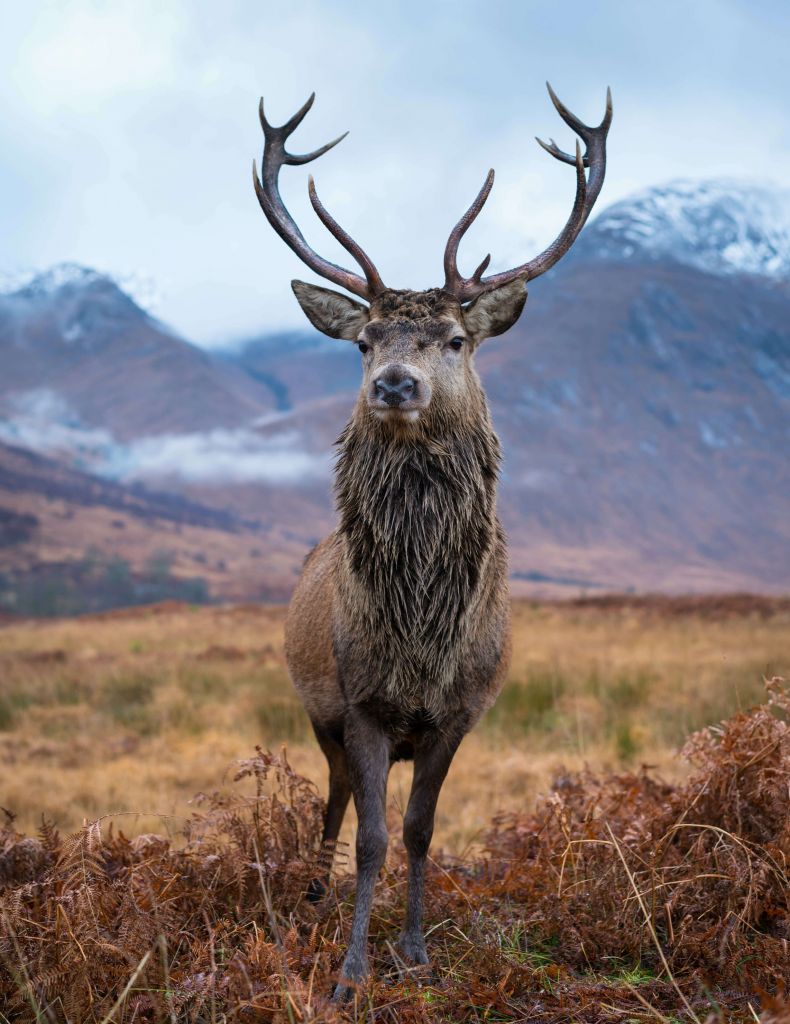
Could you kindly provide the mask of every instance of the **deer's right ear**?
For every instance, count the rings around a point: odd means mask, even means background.
[[[337,292],[297,280],[291,282],[292,289],[303,311],[316,329],[333,338],[356,341],[361,331],[370,319],[369,308]]]

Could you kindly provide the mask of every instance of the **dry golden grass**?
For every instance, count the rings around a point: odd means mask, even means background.
[[[324,786],[326,768],[289,682],[282,654],[283,608],[263,606],[212,609],[175,606],[70,620],[12,624],[0,629],[0,804],[16,812],[19,829],[33,831],[45,815],[68,832],[90,819],[113,812],[146,812],[123,820],[126,834],[163,829],[159,814],[174,815],[174,826],[188,813],[188,800],[199,790],[214,790],[226,764],[248,755],[256,743],[275,749],[285,742],[294,768]],[[452,853],[462,853],[498,811],[524,811],[560,768],[656,766],[668,779],[679,780],[687,770],[676,754],[689,732],[760,700],[763,676],[790,675],[790,611],[784,602],[763,606],[693,605],[685,610],[657,603],[608,607],[515,603],[515,651],[510,680],[496,708],[462,746],[445,785],[439,809],[436,843]],[[410,766],[397,765],[390,781],[393,825],[407,798]],[[355,824],[351,814],[343,838],[351,840]]]

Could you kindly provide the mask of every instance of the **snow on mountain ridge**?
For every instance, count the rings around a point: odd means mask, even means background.
[[[778,279],[790,277],[790,191],[766,184],[722,179],[707,180],[679,180],[648,188],[610,206],[586,229],[577,248],[577,255],[616,260],[645,256],[651,259],[667,258],[718,274],[747,273]]]
[[[9,295],[25,291],[41,295],[52,295],[66,285],[85,285],[101,279],[105,276],[92,269],[73,262],[62,262],[42,271],[36,270],[21,270],[0,275],[0,294]]]
[[[144,273],[135,273],[118,276],[102,272],[75,262],[61,262],[45,270],[20,270],[12,272],[0,273],[0,296],[11,296],[20,295],[26,298],[46,299],[55,297],[64,289],[81,289],[96,285],[114,286],[128,299],[145,312],[152,313],[160,302],[161,295],[153,279]]]

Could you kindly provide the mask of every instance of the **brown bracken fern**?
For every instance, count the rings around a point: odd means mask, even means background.
[[[668,786],[649,773],[562,775],[534,810],[494,820],[484,853],[467,861],[438,860],[428,881],[428,918],[435,970],[432,980],[412,974],[386,945],[404,900],[405,860],[396,847],[373,916],[377,976],[352,1004],[339,1008],[328,1003],[348,926],[353,876],[342,867],[321,904],[311,904],[303,894],[326,860],[318,845],[323,802],[312,784],[292,771],[284,754],[257,753],[237,766],[236,778],[248,791],[198,796],[192,816],[177,837],[148,834],[130,839],[98,820],[64,839],[46,822],[36,837],[21,836],[9,814],[0,834],[0,1020],[84,1024],[151,1022],[430,1021],[612,1021],[617,1020],[790,1021],[784,990],[790,980],[790,700],[779,680],[769,681],[765,703],[690,737],[683,751],[694,767],[684,785]]]

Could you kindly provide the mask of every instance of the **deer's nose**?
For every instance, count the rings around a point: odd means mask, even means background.
[[[415,379],[407,375],[401,376],[396,377],[390,376],[383,376],[375,380],[374,384],[375,390],[375,397],[384,401],[387,405],[395,407],[414,397],[417,385]]]

